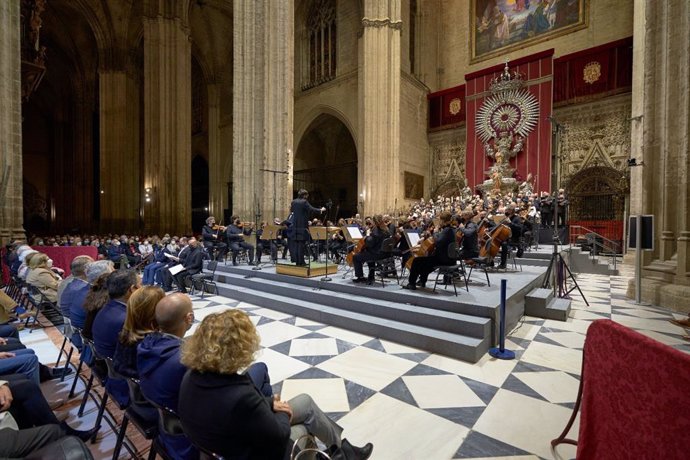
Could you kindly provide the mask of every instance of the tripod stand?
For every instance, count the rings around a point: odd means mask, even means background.
[[[558,232],[558,206],[554,206],[553,247],[552,255],[546,272],[542,288],[549,289],[553,288],[554,293],[554,297],[563,298],[569,298],[569,294],[577,288],[586,305],[589,306],[589,304],[567,264],[560,253],[559,246],[561,244]],[[574,286],[568,289],[566,281],[569,277],[572,281]],[[553,284],[551,284],[552,276],[554,277]]]

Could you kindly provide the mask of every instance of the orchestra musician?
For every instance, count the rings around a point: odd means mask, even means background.
[[[463,234],[462,245],[460,253],[460,258],[463,260],[469,260],[479,256],[478,233],[478,229],[477,224],[472,221],[474,214],[472,210],[467,210],[462,212],[459,226],[457,231]]]
[[[291,215],[288,219],[290,225],[288,229],[288,234],[290,254],[292,262],[299,266],[305,266],[305,256],[306,246],[310,236],[308,232],[308,222],[310,214],[320,212],[322,213],[326,211],[325,206],[319,209],[312,206],[308,201],[308,192],[304,189],[299,189],[297,198],[292,201],[290,208]]]
[[[280,229],[274,237],[270,242],[271,260],[275,261],[277,260],[278,250],[282,247],[282,259],[286,258],[288,247],[286,235],[286,229]],[[275,218],[273,224],[278,226],[282,225],[280,218]]]
[[[523,253],[523,248],[521,244],[521,240],[524,230],[524,226],[522,222],[522,218],[516,214],[515,209],[512,205],[506,208],[504,223],[510,227],[512,233],[510,239],[503,242],[501,246],[501,261],[498,269],[505,269],[508,255],[511,246],[517,247],[517,257],[522,257]]]
[[[206,219],[206,223],[202,228],[202,239],[203,245],[212,260],[222,260],[228,252],[228,246],[219,239],[219,232],[226,230],[225,227],[217,225],[214,216],[210,216]],[[214,258],[214,251],[216,252]]]
[[[371,219],[367,219],[366,223],[369,231],[369,235],[365,237],[365,244],[363,249],[353,257],[353,261],[355,276],[352,281],[356,283],[366,282],[371,285],[374,280],[374,262],[386,256],[381,252],[383,241],[391,236],[383,220],[383,215],[377,214]],[[366,261],[369,267],[368,277],[364,279],[363,265]]]
[[[237,260],[237,256],[242,249],[246,250],[248,257],[248,265],[254,265],[254,247],[244,241],[243,235],[251,235],[251,229],[243,226],[239,216],[232,216],[231,218],[232,224],[226,228],[226,238],[228,242],[229,249],[232,253],[232,261],[234,266],[238,265]]]
[[[432,254],[428,256],[416,257],[412,262],[408,282],[403,288],[412,290],[416,290],[417,286],[425,287],[428,276],[434,269],[434,267],[441,265],[454,265],[456,261],[448,257],[448,246],[455,241],[455,234],[451,225],[451,215],[449,211],[445,211],[440,214],[440,232],[434,237],[435,241],[435,248]]]

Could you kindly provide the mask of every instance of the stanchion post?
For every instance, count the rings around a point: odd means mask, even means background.
[[[515,359],[515,352],[505,349],[505,331],[506,323],[505,325],[506,311],[506,302],[507,280],[503,278],[501,281],[499,317],[499,348],[490,348],[489,353],[492,357],[507,360]]]

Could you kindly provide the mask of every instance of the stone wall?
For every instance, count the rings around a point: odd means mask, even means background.
[[[431,154],[430,169],[430,186],[426,195],[432,197],[440,186],[448,185],[453,189],[455,184],[459,184],[464,183],[465,179],[466,143],[466,128],[463,126],[455,128],[436,132],[429,134],[429,145]]]

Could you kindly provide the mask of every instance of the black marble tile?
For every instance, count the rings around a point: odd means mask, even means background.
[[[313,379],[336,378],[341,378],[338,376],[330,373],[316,367],[312,367],[290,377],[288,379]]]
[[[393,382],[379,392],[381,393],[417,407],[417,403],[411,393],[402,379],[403,378],[398,378]]]
[[[519,394],[537,399],[548,402],[546,399],[534,390],[519,379],[513,375],[510,375],[503,384],[502,389],[508,390]]]
[[[471,431],[466,438],[456,453],[454,458],[492,457],[510,456],[529,455],[529,453],[521,449],[475,431]]]
[[[401,353],[393,355],[395,356],[415,362],[420,363],[425,360],[430,356],[431,356],[431,353],[425,353],[422,352],[418,353]]]
[[[335,422],[337,422],[346,415],[349,413],[347,412],[327,412],[328,417]]]
[[[273,394],[276,395],[280,395],[280,394],[282,390],[283,381],[277,383],[272,385]]]
[[[557,342],[544,336],[540,333],[535,336],[535,337],[533,341],[552,345],[561,347],[568,348]],[[554,331],[548,331],[551,332],[556,332]]]
[[[288,341],[277,344],[270,347],[269,348],[280,353],[285,355],[289,355],[289,351],[291,346],[291,340],[288,340]]]
[[[350,410],[352,410],[360,405],[364,402],[371,397],[376,394],[376,391],[365,387],[351,381],[345,380],[345,386],[349,404],[350,406]]]
[[[293,316],[293,317],[286,318],[280,321],[288,324],[295,325],[296,319],[297,318]]]
[[[487,407],[467,407],[465,408],[447,408],[425,409],[429,412],[448,420],[468,428],[472,428],[486,408]]]
[[[570,402],[572,403],[558,403],[558,405],[572,410],[573,409],[574,409],[576,403],[574,402]]]
[[[381,344],[380,340],[376,339],[373,339],[363,344],[362,346],[375,350],[386,353],[386,351],[382,344]]]
[[[522,372],[539,372],[556,371],[553,369],[538,365],[524,362],[518,362],[514,369],[513,368],[513,373]]]
[[[477,381],[468,378],[460,377],[463,381],[482,401],[484,404],[488,405],[498,391],[498,387],[496,387]]]
[[[261,317],[261,318],[257,324],[256,326],[260,326],[266,324],[268,324],[273,322],[275,321],[271,319],[266,317]]]
[[[506,339],[511,341],[517,345],[521,347],[526,349],[532,341],[525,339],[516,337],[512,337],[508,336]]]
[[[337,348],[338,350],[338,354],[342,354],[349,350],[356,348],[358,345],[339,339],[336,339]]]
[[[299,337],[297,338],[302,339],[323,339],[332,338],[332,337],[316,332],[311,332],[307,334]],[[306,327],[299,326],[300,328],[307,329]]]
[[[293,358],[311,365],[315,366],[328,360],[334,357],[333,356],[323,355],[319,355],[317,356],[291,356]]]
[[[452,375],[451,373],[429,366],[422,364],[418,364],[418,365],[409,370],[404,376],[415,376],[436,375]]]

